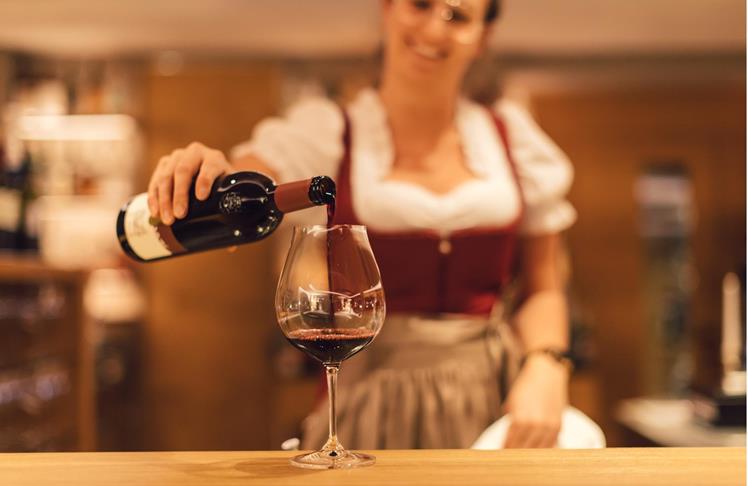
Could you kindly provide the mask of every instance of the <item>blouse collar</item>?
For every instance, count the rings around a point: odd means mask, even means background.
[[[367,158],[371,164],[364,164],[372,168],[377,179],[382,179],[390,172],[394,159],[394,146],[385,108],[377,91],[372,88],[364,88],[354,99],[349,108],[353,123],[354,156],[362,156]],[[492,125],[486,108],[464,97],[460,97],[457,104],[455,116],[455,125],[459,135],[468,167],[479,177],[484,178],[490,175],[492,166],[496,168],[496,158],[502,154],[501,150],[497,151],[495,145],[498,141],[495,129]]]

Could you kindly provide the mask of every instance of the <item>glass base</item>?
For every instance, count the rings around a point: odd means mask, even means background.
[[[324,449],[318,451],[293,457],[290,462],[293,466],[308,469],[340,469],[361,467],[373,465],[376,461],[375,456],[357,452],[353,452],[342,449]]]

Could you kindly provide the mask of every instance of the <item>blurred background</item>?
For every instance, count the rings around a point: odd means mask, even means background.
[[[302,96],[322,93],[343,101],[376,80],[380,37],[378,0],[173,1],[5,0],[0,2],[0,134],[0,451],[278,449],[282,441],[298,434],[299,422],[317,400],[318,370],[285,342],[275,323],[273,300],[282,236],[230,252],[216,251],[145,266],[126,261],[115,240],[114,216],[129,196],[142,191],[159,157],[194,140],[226,151],[249,137],[256,121],[280,112]],[[567,235],[570,313],[576,370],[571,381],[571,402],[603,426],[610,446],[660,445],[665,446],[739,445],[745,442],[746,4],[741,0],[505,0],[505,12],[486,55],[469,77],[468,92],[482,102],[504,95],[524,104],[573,162],[577,174],[570,198],[580,216]]]

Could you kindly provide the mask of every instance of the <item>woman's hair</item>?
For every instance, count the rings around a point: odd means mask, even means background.
[[[498,19],[501,13],[501,0],[489,0],[487,10],[484,19],[484,23],[488,24]]]

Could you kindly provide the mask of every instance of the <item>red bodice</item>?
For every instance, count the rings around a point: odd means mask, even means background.
[[[511,279],[516,267],[517,229],[522,211],[514,221],[505,227],[468,229],[454,232],[444,239],[436,231],[385,233],[368,229],[369,239],[380,270],[389,312],[436,313],[489,314],[499,292]],[[336,208],[333,224],[361,224],[354,211],[351,190],[351,134],[349,118],[345,116],[344,153],[336,180],[337,187]],[[504,145],[513,176],[522,196],[504,125],[492,110],[491,115]]]

